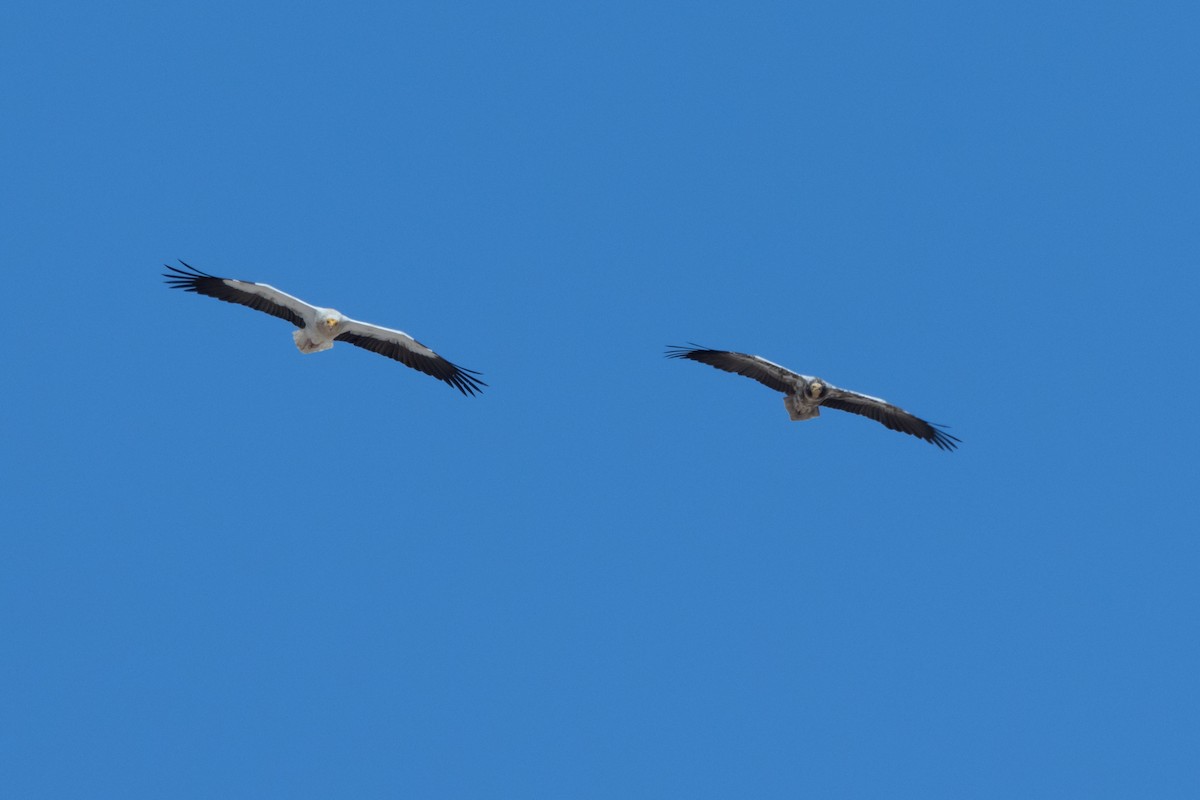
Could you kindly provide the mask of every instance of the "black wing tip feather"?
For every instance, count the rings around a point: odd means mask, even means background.
[[[162,277],[167,278],[166,283],[173,288],[179,288],[188,291],[196,291],[197,284],[202,280],[224,280],[189,265],[181,259],[179,261],[185,269],[181,269],[168,264],[162,265],[171,272],[167,273],[162,273]]]
[[[687,359],[696,360],[695,355],[702,353],[718,353],[727,352],[712,349],[693,343],[689,342],[686,346],[674,345],[667,346],[665,354],[666,358]]]
[[[928,435],[921,437],[926,441],[946,451],[955,451],[961,442],[959,438],[945,431],[946,426],[934,423],[927,423],[931,429]]]
[[[465,396],[473,396],[480,393],[488,384],[479,378],[482,373],[459,366],[440,357],[441,364],[429,364],[430,369],[426,370],[412,363],[402,362],[423,372],[457,389]]]
[[[472,396],[482,393],[483,387],[488,387],[487,383],[478,378],[482,373],[457,366],[450,362],[445,362],[451,367],[452,371],[449,376],[439,378],[457,389],[465,396]]]

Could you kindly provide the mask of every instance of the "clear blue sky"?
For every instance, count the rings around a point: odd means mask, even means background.
[[[0,204],[5,307],[0,697],[0,793],[7,797],[1022,798],[1200,797],[1196,369],[1200,199],[1200,14],[1193,3],[147,3],[14,2],[0,10]],[[272,284],[320,305],[409,332],[491,384],[473,399],[391,361],[346,345],[304,357],[281,320],[164,287],[161,264],[181,258],[208,272]],[[661,355],[685,341],[756,353],[950,425],[964,444],[952,454],[845,413],[793,424],[776,393],[745,379]]]

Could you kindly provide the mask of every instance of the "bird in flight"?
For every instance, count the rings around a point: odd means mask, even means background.
[[[751,378],[785,395],[784,402],[792,421],[803,421],[819,416],[819,407],[824,406],[861,415],[876,420],[889,429],[918,437],[944,450],[954,450],[961,440],[943,430],[942,426],[927,422],[900,408],[878,398],[838,388],[816,377],[802,375],[758,356],[691,345],[687,347],[669,346],[666,354],[667,358],[688,359]]]
[[[183,269],[164,264],[170,272],[162,274],[169,286],[252,308],[282,319],[296,326],[293,337],[299,351],[306,354],[330,349],[335,341],[342,341],[391,358],[448,384],[466,395],[480,392],[486,384],[477,377],[480,373],[457,366],[403,332],[351,319],[332,309],[313,306],[268,285],[209,275],[181,261]]]

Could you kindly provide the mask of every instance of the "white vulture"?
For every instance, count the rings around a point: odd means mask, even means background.
[[[455,365],[402,331],[385,328],[351,319],[332,309],[315,307],[268,285],[209,275],[181,261],[185,269],[164,265],[171,272],[162,274],[170,286],[232,303],[240,304],[285,320],[298,328],[292,335],[300,352],[307,354],[330,349],[335,341],[342,341],[388,357],[453,386],[465,395],[479,393],[486,384],[476,377],[479,373]]]
[[[876,420],[889,429],[915,436],[945,450],[955,450],[960,440],[941,428],[879,398],[838,388],[816,377],[801,375],[758,356],[735,352],[715,350],[693,345],[689,347],[670,346],[666,354],[667,358],[688,359],[751,378],[785,395],[784,402],[792,421],[803,421],[819,416],[819,407],[824,406],[861,415]]]

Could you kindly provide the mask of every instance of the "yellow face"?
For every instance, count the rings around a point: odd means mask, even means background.
[[[810,385],[810,394],[815,398],[820,397],[825,386],[819,381],[813,381]]]
[[[332,330],[337,324],[336,318],[331,317],[327,317],[324,322],[327,328]]]

